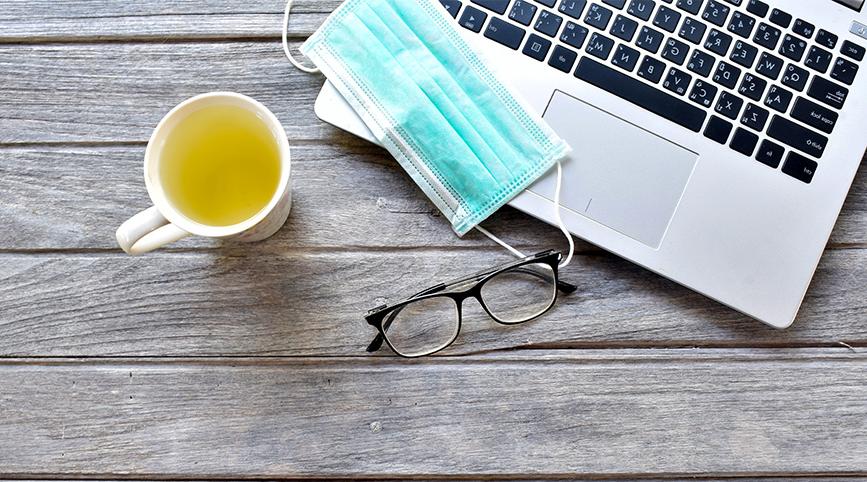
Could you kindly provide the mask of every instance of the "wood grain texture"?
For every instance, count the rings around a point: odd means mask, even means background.
[[[141,258],[99,255],[0,256],[0,356],[184,356],[188,355],[231,356],[258,355],[312,356],[361,355],[376,332],[362,320],[366,311],[386,301],[396,302],[419,290],[510,258],[499,251],[406,250],[377,252],[298,251],[262,256],[165,253]],[[562,276],[581,287],[578,293],[561,299],[556,309],[535,322],[511,327],[496,325],[474,303],[468,304],[461,336],[447,354],[465,354],[519,347],[554,346],[558,347],[811,346],[867,345],[867,285],[867,250],[838,250],[827,253],[799,318],[788,331],[775,331],[682,287],[609,255],[581,256]]]
[[[178,103],[197,94],[213,91],[234,91],[252,96],[270,108],[282,120],[290,139],[324,139],[337,130],[326,126],[314,116],[313,105],[325,77],[299,72],[286,60],[279,42],[218,42],[214,43],[160,43],[128,44],[124,43],[24,45],[0,45],[0,79],[5,95],[0,96],[0,144],[49,142],[110,143],[146,142],[161,118]]]
[[[475,233],[459,238],[439,212],[410,178],[386,152],[373,145],[334,144],[303,144],[292,149],[293,209],[288,224],[268,242],[244,247],[250,255],[310,247],[341,249],[362,247],[395,249],[413,247],[492,247],[491,241]],[[0,218],[8,221],[15,229],[0,230],[0,250],[100,249],[118,250],[113,232],[125,220],[151,204],[144,185],[142,167],[145,145],[111,147],[0,148]],[[533,252],[566,244],[559,231],[513,209],[505,209],[485,224],[519,247]],[[175,245],[173,249],[216,248],[222,243],[201,238],[190,238]],[[581,250],[595,250],[582,243]]]
[[[348,142],[338,136],[333,144],[302,144],[292,148],[294,205],[288,224],[273,238],[262,244],[247,247],[249,254],[310,247],[333,248],[492,247],[491,241],[475,232],[459,239],[439,212],[396,162],[385,151],[371,145]],[[0,250],[117,249],[113,232],[121,223],[150,204],[143,181],[142,164],[145,145],[132,146],[0,148],[0,218],[15,228],[0,231]],[[484,225],[524,251],[533,252],[566,244],[558,230],[513,209],[505,207]],[[830,242],[829,248],[867,247],[867,166],[866,162],[857,177]],[[177,249],[217,248],[221,243],[199,238],[190,238],[173,246]],[[579,251],[598,252],[598,248],[579,242]]]
[[[1,366],[0,469],[4,475],[199,477],[228,473],[251,477],[355,476],[594,475],[833,473],[867,475],[867,356],[842,349],[821,350],[721,351],[714,350],[541,352],[460,359],[433,359],[417,362],[359,359],[181,361],[113,360],[107,363],[82,361],[5,363]]]
[[[109,39],[114,40],[121,39],[132,40],[165,39],[280,38],[285,0],[230,0],[226,1],[190,0],[171,2],[152,0],[125,2],[106,0],[66,0],[62,2],[42,0],[5,0],[0,15],[0,42],[81,41]],[[292,36],[306,36],[313,32],[330,12],[339,4],[341,0],[295,0],[289,30]]]

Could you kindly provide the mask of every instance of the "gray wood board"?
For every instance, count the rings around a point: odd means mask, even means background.
[[[0,143],[79,142],[145,142],[161,118],[173,107],[185,99],[204,92],[229,90],[249,95],[264,103],[282,120],[290,139],[328,139],[337,130],[324,125],[314,114],[313,105],[325,77],[299,72],[285,59],[279,42],[218,42],[214,43],[158,43],[130,44],[124,43],[25,45],[0,45],[0,80],[4,93],[0,98]]]
[[[0,259],[0,356],[177,356],[196,355],[219,356],[268,355],[312,356],[361,355],[376,332],[362,320],[366,311],[384,302],[395,302],[433,284],[511,259],[500,250],[440,250],[333,251],[325,249],[256,256],[224,256],[190,253],[164,253],[135,259],[121,255],[3,255]],[[562,298],[554,310],[535,322],[509,327],[493,323],[475,303],[468,304],[462,334],[448,353],[465,354],[517,347],[554,347],[807,346],[847,344],[857,346],[867,345],[867,273],[867,250],[853,249],[827,252],[796,324],[787,331],[776,331],[662,278],[609,255],[580,256],[562,275],[581,288],[576,294]]]
[[[0,42],[69,41],[83,41],[103,39],[154,40],[185,38],[280,38],[285,0],[254,1],[234,0],[223,1],[187,0],[180,2],[167,2],[159,0],[139,0],[131,2],[122,2],[107,0],[66,0],[62,2],[43,0],[5,0],[0,15]],[[313,32],[330,12],[340,4],[340,0],[295,0],[289,30],[292,36],[306,36]]]
[[[475,233],[458,239],[446,220],[394,160],[384,151],[371,145],[340,142],[333,144],[301,144],[292,149],[294,204],[289,222],[275,237],[262,244],[243,248],[251,254],[309,247],[360,247],[396,249],[406,247],[492,247],[492,241]],[[151,204],[144,186],[142,164],[145,145],[128,146],[0,148],[0,217],[16,227],[0,231],[0,250],[99,249],[117,249],[113,231],[125,220]],[[558,230],[513,209],[505,208],[485,223],[487,227],[523,250],[533,252],[553,247],[565,248],[565,241]],[[830,248],[867,246],[867,167],[866,163],[857,178],[831,240]],[[181,249],[220,247],[220,243],[199,238],[191,238],[174,246]],[[594,247],[580,242],[579,251],[595,251]]]
[[[470,358],[440,358],[414,362],[380,359],[285,359],[160,361],[148,360],[9,362],[0,363],[0,471],[5,475],[204,477],[217,474],[264,477],[347,476],[599,475],[712,474],[867,474],[867,356],[840,349],[748,351],[706,350],[539,352]]]

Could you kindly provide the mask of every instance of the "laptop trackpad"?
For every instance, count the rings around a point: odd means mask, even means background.
[[[564,182],[560,201],[566,207],[653,248],[659,247],[698,159],[697,154],[562,92],[556,90],[543,117],[573,149],[570,159],[563,164]],[[530,190],[552,200],[557,177],[555,172],[538,181]]]

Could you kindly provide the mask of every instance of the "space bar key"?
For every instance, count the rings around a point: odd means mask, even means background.
[[[619,97],[665,118],[695,132],[700,131],[706,117],[706,112],[699,108],[640,81],[627,76],[588,57],[583,57],[580,61],[574,75],[578,78]]]

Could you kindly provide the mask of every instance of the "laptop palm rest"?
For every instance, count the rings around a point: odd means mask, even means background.
[[[562,92],[555,90],[543,117],[574,149],[570,157],[563,165],[564,179],[561,200],[563,206],[655,249],[659,247],[682,196],[699,156],[695,153]],[[529,188],[532,192],[552,200],[557,179],[554,171]]]

